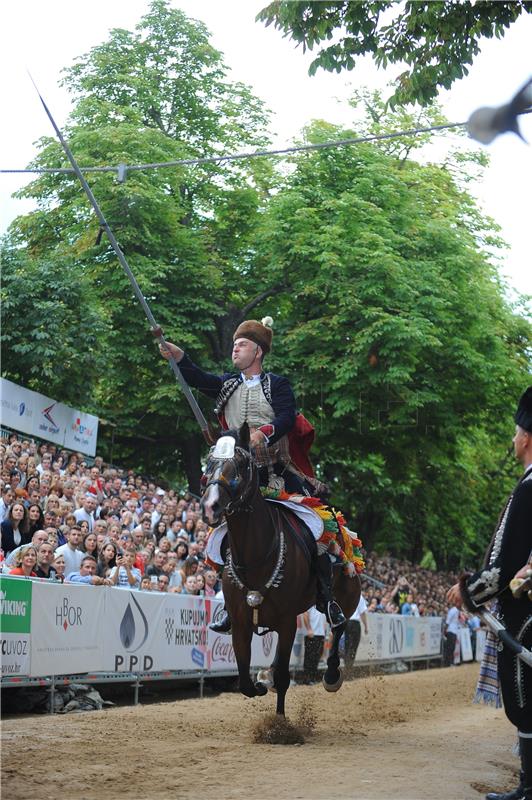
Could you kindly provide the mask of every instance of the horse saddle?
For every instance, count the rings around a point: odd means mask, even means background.
[[[310,566],[314,561],[317,556],[317,546],[314,536],[306,524],[291,510],[284,507],[279,503],[275,503],[276,507],[281,517],[283,529],[286,535],[291,536],[303,553]]]

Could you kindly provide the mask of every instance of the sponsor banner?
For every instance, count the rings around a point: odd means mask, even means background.
[[[218,617],[223,609],[223,602],[206,598],[174,594],[163,594],[112,589],[106,592],[105,669],[114,672],[143,672],[172,670],[189,671],[201,669],[211,672],[237,670],[231,636],[217,634],[209,629],[208,624]],[[252,667],[268,666],[274,658],[274,634],[267,634],[263,637],[253,636],[251,662]]]
[[[2,378],[0,382],[1,408],[1,423],[10,428],[66,447],[90,455],[95,455],[98,429],[98,418],[75,409]]]
[[[464,662],[473,660],[472,646],[471,641],[471,634],[469,628],[461,628],[459,632],[459,637],[461,658]]]
[[[487,635],[487,631],[482,628],[476,629],[476,633],[475,659],[477,662],[481,662],[483,657],[484,649]]]
[[[31,627],[32,632],[31,653],[31,676],[65,675],[90,671],[99,671],[103,669],[103,652],[102,629],[106,623],[104,604],[106,591],[101,587],[41,582],[34,582]]]
[[[362,634],[360,645],[357,654],[357,661],[378,661],[403,658],[407,659],[422,656],[439,655],[441,647],[441,617],[410,617],[398,615],[382,614],[367,614],[369,632],[367,636]]]
[[[32,581],[20,578],[10,578],[2,576],[0,580],[0,635],[1,671],[2,677],[25,676],[30,675],[31,616],[32,598]]]

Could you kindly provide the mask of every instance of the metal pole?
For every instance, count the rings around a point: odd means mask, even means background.
[[[103,213],[77,163],[69,147],[30,74],[30,76],[46,113],[67,156],[94,210],[102,228],[106,233],[116,255],[128,278],[150,324],[154,335],[162,345],[166,343],[161,329],[158,325],[119,245]],[[174,358],[170,356],[168,360],[176,378],[180,384],[205,438],[208,444],[212,443],[212,439],[207,422],[196,400],[184,378]]]

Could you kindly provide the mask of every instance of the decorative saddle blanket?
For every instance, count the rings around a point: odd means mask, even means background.
[[[291,511],[311,532],[315,542],[326,546],[334,551],[341,559],[348,574],[361,573],[365,567],[361,551],[362,543],[356,534],[348,529],[342,514],[324,503],[321,499],[299,495],[290,495],[283,491],[276,491],[263,487],[262,493],[266,499],[272,501]],[[222,553],[222,543],[227,531],[227,523],[224,521],[210,533],[205,552],[208,560],[219,567],[225,563]],[[298,543],[302,546],[303,538],[295,536]]]

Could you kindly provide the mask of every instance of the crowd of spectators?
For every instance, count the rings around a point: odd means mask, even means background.
[[[445,598],[447,591],[458,579],[454,572],[443,573],[424,568],[407,561],[398,559],[388,555],[378,556],[373,553],[366,555],[366,573],[373,581],[363,578],[363,588],[369,612],[391,613],[412,616],[445,616],[448,608]]]
[[[122,470],[105,464],[99,455],[90,464],[82,454],[62,450],[50,442],[39,444],[12,434],[0,446],[0,514],[1,542],[0,559],[3,573],[93,585],[104,585],[139,590],[213,596],[220,590],[218,576],[207,564],[204,553],[209,529],[201,519],[198,499],[188,494],[182,496],[172,489],[165,489],[131,470]]]

